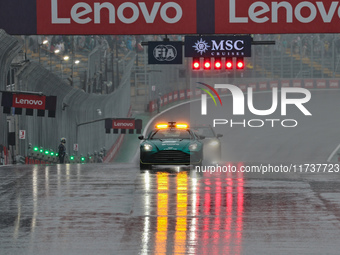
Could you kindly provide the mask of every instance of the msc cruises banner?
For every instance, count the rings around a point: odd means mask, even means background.
[[[268,33],[340,33],[340,1],[327,0],[323,1],[307,0],[286,1],[264,0],[259,1],[249,0],[236,1],[232,0],[142,0],[2,0],[0,4],[0,29],[4,29],[9,34],[136,34],[243,34]]]
[[[249,36],[185,36],[185,56],[188,57],[251,57],[251,46],[252,38]]]

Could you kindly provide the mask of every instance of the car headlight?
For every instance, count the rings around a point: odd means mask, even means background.
[[[209,145],[214,146],[218,146],[219,142],[215,140],[213,142],[212,140],[209,144]]]
[[[151,144],[145,143],[142,148],[143,148],[144,151],[150,151],[154,148],[153,147]]]
[[[189,145],[189,150],[192,151],[193,151],[197,150],[198,146],[198,144],[197,143],[193,143]]]

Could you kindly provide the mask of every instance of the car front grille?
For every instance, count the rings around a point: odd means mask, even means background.
[[[166,162],[164,163],[170,162],[168,163],[175,162],[190,162],[190,154],[185,153],[181,151],[169,150],[162,150],[164,151],[160,151],[154,154],[154,161],[157,162]]]

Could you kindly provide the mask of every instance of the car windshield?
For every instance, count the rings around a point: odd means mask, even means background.
[[[162,139],[160,140],[167,139],[192,139],[193,137],[190,132],[191,131],[187,130],[183,129],[184,130],[178,129],[162,129],[154,131],[151,135],[150,138],[151,139]]]
[[[193,130],[197,135],[207,137],[215,137],[215,135],[213,131],[210,127],[195,127]]]

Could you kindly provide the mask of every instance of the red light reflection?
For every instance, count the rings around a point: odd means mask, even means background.
[[[165,254],[171,252],[196,254],[233,254],[238,255],[242,254],[242,249],[244,206],[244,175],[239,170],[243,163],[227,163],[226,166],[231,165],[239,171],[229,172],[216,172],[212,174],[208,172],[203,173],[196,179],[192,179],[187,172],[174,175],[170,175],[167,173],[158,173],[150,187],[155,187],[158,193],[154,194],[157,205],[156,210],[157,216],[155,221],[150,223],[150,230],[156,231],[153,240],[148,240],[148,243],[153,243],[154,252],[161,254]]]

